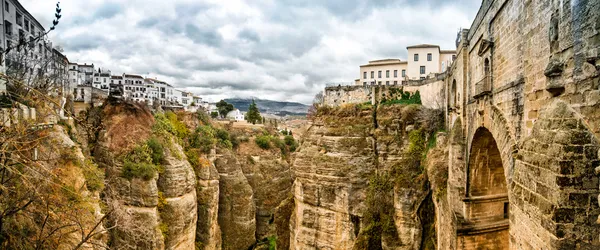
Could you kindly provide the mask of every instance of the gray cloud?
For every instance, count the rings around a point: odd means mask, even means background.
[[[385,58],[406,58],[406,46],[421,43],[439,44],[444,49],[452,49],[458,28],[470,25],[480,5],[481,0],[459,0],[455,1],[437,0],[424,1],[420,0],[309,0],[305,1],[285,0],[272,1],[248,0],[199,3],[182,0],[118,0],[62,0],[63,18],[58,28],[50,35],[55,44],[63,47],[69,59],[79,62],[93,63],[116,73],[127,72],[141,74],[166,80],[178,87],[185,88],[211,100],[235,96],[243,97],[254,96],[279,100],[310,102],[315,93],[328,82],[349,82],[358,77],[358,66],[370,60]],[[39,20],[53,20],[53,1],[21,0],[22,4]]]

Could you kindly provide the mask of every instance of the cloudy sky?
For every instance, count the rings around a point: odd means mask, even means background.
[[[423,43],[438,44],[444,49],[454,49],[456,34],[460,27],[468,28],[477,12],[481,0],[285,0],[61,0],[63,17],[58,27],[50,36],[55,45],[61,46],[71,62],[90,63],[112,70],[113,74],[133,73],[165,80],[180,88],[186,89],[214,102],[226,97],[253,97],[310,103],[314,95],[329,82],[350,82],[359,77],[359,65],[371,60],[386,58],[407,59],[406,46]],[[47,28],[53,19],[55,0],[21,0],[22,4]]]

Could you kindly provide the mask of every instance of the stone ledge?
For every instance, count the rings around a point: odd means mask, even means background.
[[[462,201],[466,203],[483,203],[501,201],[508,201],[508,194],[499,194],[497,195],[475,196],[465,197]]]
[[[497,231],[508,230],[509,226],[509,219],[505,219],[498,221],[485,223],[471,224],[466,224],[458,225],[457,232],[458,236],[483,234]]]

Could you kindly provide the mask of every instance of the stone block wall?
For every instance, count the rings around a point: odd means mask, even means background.
[[[389,98],[393,96],[397,96],[398,90],[402,89],[403,91],[413,93],[419,91],[422,103],[426,107],[443,109],[445,102],[444,93],[445,95],[445,84],[443,78],[437,79],[434,78],[421,81],[412,81],[410,85],[403,86],[397,85],[392,85],[388,86],[384,85],[366,86],[358,85],[329,87],[325,88],[324,95],[324,104],[328,106],[340,106],[346,104],[370,103],[382,101],[382,99]]]
[[[466,173],[472,173],[475,163],[468,164],[471,157],[477,157],[473,149],[476,131],[483,126],[491,132],[499,149],[508,192],[509,212],[508,249],[595,249],[600,247],[600,228],[596,221],[600,212],[598,208],[598,177],[593,170],[599,165],[598,150],[600,131],[600,25],[600,2],[588,0],[552,1],[485,0],[466,36],[461,34],[457,57],[445,80],[447,109],[448,126],[454,134],[464,133],[464,138],[452,137],[449,163],[448,202],[457,218],[457,231],[461,226],[461,222],[476,206],[465,212],[461,199],[469,196],[469,189],[472,179]],[[465,236],[459,234],[455,249],[470,249],[495,237],[491,234]],[[475,97],[475,85],[486,78],[490,78],[491,90],[483,96]],[[445,245],[450,240],[441,238]],[[460,101],[450,102],[457,96]]]

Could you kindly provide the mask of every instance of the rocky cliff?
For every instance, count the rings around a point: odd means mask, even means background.
[[[440,174],[434,171],[439,162],[423,160],[427,145],[437,127],[432,121],[430,111],[417,105],[350,105],[332,109],[322,109],[298,147],[293,137],[280,135],[271,126],[251,127],[233,127],[228,124],[213,123],[200,114],[164,112],[152,113],[143,105],[112,100],[103,106],[89,111],[77,133],[59,132],[65,146],[75,148],[78,162],[93,161],[106,176],[94,185],[93,180],[77,178],[74,186],[91,185],[95,191],[89,194],[97,200],[90,222],[101,221],[101,229],[106,228],[107,233],[96,235],[94,240],[115,249],[418,249],[433,249],[430,242],[435,242],[435,224],[432,220],[439,190],[436,180]],[[67,134],[76,137],[79,143],[69,142]]]
[[[427,175],[421,163],[425,150],[425,143],[433,132],[442,125],[435,122],[438,118],[430,111],[416,105],[385,105],[381,106],[359,105],[347,105],[337,108],[324,108],[320,110],[312,126],[308,131],[293,165],[296,177],[294,184],[294,196],[295,204],[290,222],[291,234],[290,249],[419,249],[425,245],[424,239],[432,237],[429,228],[433,223],[422,219],[434,216],[425,207],[431,199]]]

